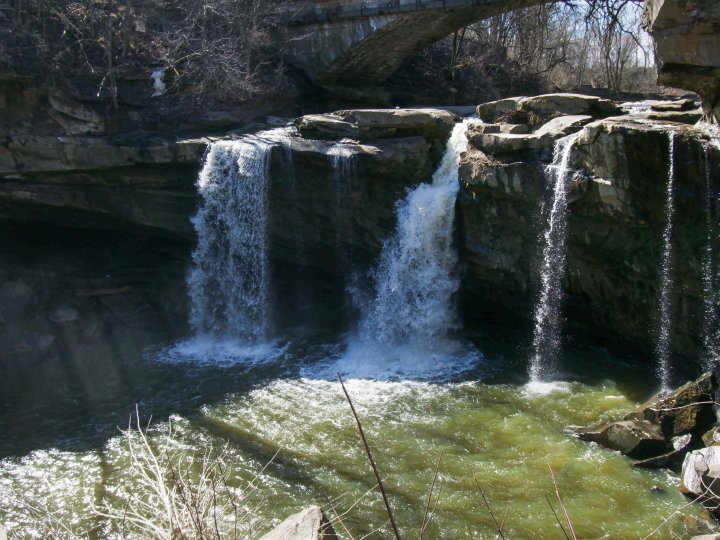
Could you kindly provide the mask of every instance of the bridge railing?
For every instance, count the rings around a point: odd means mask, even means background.
[[[289,25],[300,25],[347,19],[353,19],[387,15],[393,15],[431,10],[441,10],[472,6],[485,6],[497,3],[508,2],[508,0],[393,0],[339,1],[320,0],[316,1],[296,2],[284,4],[278,7],[277,14]]]

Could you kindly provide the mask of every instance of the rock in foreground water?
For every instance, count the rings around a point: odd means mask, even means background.
[[[312,506],[290,516],[274,529],[260,538],[260,540],[337,540],[338,538],[332,526],[322,510],[317,506]]]

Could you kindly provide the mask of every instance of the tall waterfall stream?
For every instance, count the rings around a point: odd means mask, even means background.
[[[671,366],[670,362],[671,346],[671,334],[673,309],[672,300],[673,272],[673,224],[675,208],[674,194],[675,184],[675,134],[671,131],[669,135],[669,150],[665,214],[665,227],[663,233],[663,247],[660,278],[660,285],[658,291],[658,323],[656,352],[658,364],[658,373],[662,390],[670,390]]]
[[[536,387],[541,388],[540,381],[547,381],[555,375],[555,367],[561,348],[561,336],[563,316],[563,283],[566,265],[566,245],[567,211],[570,174],[569,164],[573,145],[580,133],[575,133],[555,141],[553,161],[546,169],[546,177],[552,180],[553,190],[552,202],[543,236],[542,262],[540,266],[540,293],[534,312],[533,349],[529,369],[530,380]]]
[[[80,381],[86,392],[54,390],[51,407],[25,411],[11,421],[29,439],[43,441],[29,448],[20,436],[4,438],[0,447],[0,506],[3,523],[22,537],[44,538],[53,517],[60,515],[77,534],[90,529],[96,538],[124,538],[117,527],[92,510],[105,505],[122,512],[128,500],[151,502],[155,496],[138,486],[128,439],[117,430],[138,407],[143,424],[153,418],[147,433],[149,443],[187,463],[206,455],[225,462],[229,488],[239,494],[237,523],[229,506],[217,516],[218,526],[229,535],[236,527],[240,538],[257,538],[279,520],[311,504],[336,508],[355,537],[387,538],[386,518],[335,373],[342,372],[372,447],[404,537],[416,537],[424,516],[428,489],[438,457],[442,455],[442,495],[425,538],[494,538],[497,533],[476,488],[478,482],[497,513],[508,509],[505,530],[509,538],[557,538],[559,530],[544,497],[554,492],[547,465],[551,466],[579,538],[634,538],[648,533],[685,503],[669,474],[633,468],[627,458],[568,436],[564,427],[617,417],[654,389],[643,366],[620,362],[605,350],[570,342],[562,353],[580,374],[560,392],[528,394],[525,390],[527,357],[517,345],[527,337],[511,330],[461,333],[454,300],[461,279],[453,233],[459,162],[466,145],[466,122],[455,127],[432,183],[416,185],[396,206],[397,226],[385,240],[356,329],[345,335],[297,338],[279,345],[274,342],[267,248],[268,214],[283,211],[268,203],[269,151],[293,135],[285,129],[212,144],[197,183],[202,201],[194,221],[198,234],[189,281],[195,338],[151,350],[130,369],[120,365],[101,373],[102,382]],[[548,318],[560,309],[569,158],[573,137],[559,142],[554,162],[554,199],[546,240],[544,272],[548,270],[535,320],[550,321],[536,329],[533,378],[545,379],[544,360],[557,351],[559,319]],[[329,150],[329,181],[351,181],[353,164],[344,149]],[[683,533],[682,521],[673,519],[655,538],[673,538]],[[65,437],[43,438],[44,432],[60,429]],[[37,371],[34,378],[52,380],[54,374]],[[43,501],[42,517],[32,501]]]

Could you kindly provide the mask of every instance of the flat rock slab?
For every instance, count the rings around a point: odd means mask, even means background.
[[[593,120],[592,116],[582,115],[573,115],[569,116],[561,116],[550,120],[537,129],[534,133],[524,134],[501,132],[499,128],[496,132],[493,128],[486,129],[483,124],[470,126],[468,130],[468,139],[475,147],[491,155],[502,155],[531,150],[538,150],[552,147],[555,140],[578,130]]]
[[[339,540],[332,526],[324,514],[321,508],[317,506],[312,506],[301,511],[287,518],[274,529],[260,538],[260,540]]]
[[[362,140],[406,136],[410,133],[414,135],[421,135],[428,139],[445,139],[460,118],[454,114],[442,109],[360,109],[356,110],[342,110],[327,114],[307,115],[298,119],[296,125],[301,135],[305,137],[327,139],[348,138]]]

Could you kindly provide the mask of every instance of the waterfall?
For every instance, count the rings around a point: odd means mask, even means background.
[[[232,141],[222,141],[211,144],[197,182],[198,191],[202,198],[199,210],[192,220],[199,241],[192,255],[193,265],[188,278],[191,304],[190,322],[198,334],[221,338],[235,338],[254,343],[264,340],[268,331],[269,315],[268,297],[269,293],[267,243],[268,168],[272,147],[285,141],[291,132],[287,129],[274,129]]]
[[[419,340],[436,346],[459,324],[454,306],[453,297],[459,286],[459,278],[456,271],[457,257],[453,244],[453,230],[456,196],[459,189],[458,173],[460,156],[467,146],[466,130],[468,123],[477,120],[466,120],[455,126],[446,146],[445,154],[430,184],[421,184],[409,193],[396,207],[397,223],[394,233],[384,244],[378,263],[372,275],[375,287],[375,297],[364,310],[360,331],[361,340],[386,346],[399,346]]]
[[[569,164],[572,147],[580,132],[559,139],[555,143],[553,161],[546,169],[545,173],[549,182],[553,183],[553,199],[543,237],[544,244],[540,277],[541,285],[540,295],[534,313],[533,352],[530,360],[529,373],[531,381],[538,381],[552,377],[556,360],[561,346],[563,283],[566,265],[566,238],[568,197],[570,173]]]
[[[658,298],[658,322],[656,352],[658,363],[658,372],[662,390],[670,390],[670,343],[672,304],[671,294],[673,282],[672,278],[673,268],[673,247],[672,242],[674,211],[674,193],[675,175],[674,171],[675,133],[669,131],[669,159],[667,179],[667,195],[665,211],[665,225],[663,235],[663,250],[661,266],[661,277]]]
[[[718,235],[718,228],[716,224],[718,216],[718,204],[717,195],[712,188],[710,154],[708,144],[703,144],[703,151],[705,174],[705,210],[707,239],[702,264],[704,310],[703,329],[704,356],[703,361],[706,370],[712,370],[716,369],[720,360],[720,314],[718,310],[718,304],[720,300],[720,292],[718,288],[716,247]]]

